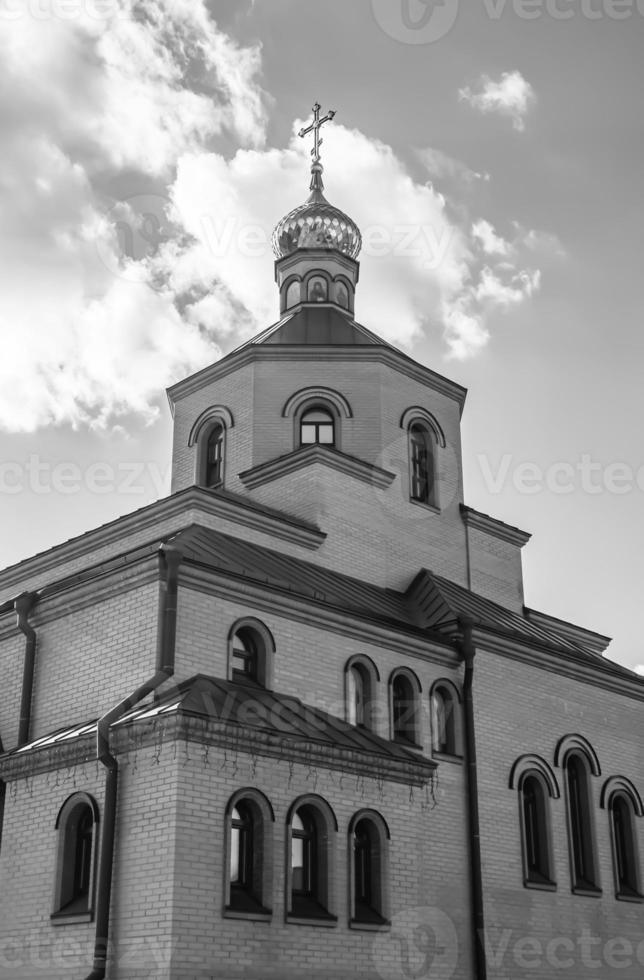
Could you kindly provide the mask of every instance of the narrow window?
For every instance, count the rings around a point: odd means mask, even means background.
[[[566,762],[566,774],[568,797],[572,878],[573,889],[582,890],[598,891],[595,868],[594,850],[590,806],[590,790],[586,766],[579,756],[571,755]]]
[[[224,429],[221,424],[215,424],[209,433],[206,445],[205,484],[208,487],[214,487],[220,485],[223,481],[223,465]]]
[[[234,634],[232,653],[232,680],[239,682],[247,682],[256,683],[258,679],[258,642],[252,631],[248,628],[242,627]]]
[[[432,693],[432,707],[433,743],[434,751],[440,754],[457,755],[457,733],[456,728],[457,714],[456,699],[453,693],[449,688],[442,686],[436,686]]]
[[[411,498],[416,501],[429,504],[435,504],[434,479],[434,463],[433,440],[427,428],[419,423],[413,423],[409,430],[410,458]]]
[[[254,894],[254,821],[250,808],[241,801],[232,809],[231,824],[230,867],[230,908],[238,910],[252,910],[259,904]]]
[[[57,878],[54,917],[89,914],[92,902],[95,813],[89,803],[83,798],[71,798],[61,811],[57,825],[61,838],[59,846],[59,860]]]
[[[292,888],[292,911],[294,915],[310,916],[325,912],[318,900],[319,892],[319,873],[318,835],[317,828],[313,813],[306,807],[302,807],[294,813],[292,821],[292,848],[291,852]]]
[[[540,779],[535,775],[525,775],[521,788],[521,803],[523,823],[524,867],[525,884],[551,884],[546,794]]]
[[[2,848],[2,840],[5,804],[6,786],[4,781],[0,780],[0,853]]]
[[[366,722],[365,704],[366,698],[366,684],[364,675],[362,670],[359,666],[355,665],[349,668],[347,680],[348,690],[348,719],[350,724],[358,726],[365,726]]]
[[[416,696],[410,679],[403,674],[398,674],[393,678],[392,689],[392,726],[394,738],[416,744]]]
[[[354,923],[384,924],[385,869],[386,829],[377,825],[375,819],[364,816],[356,821],[351,834],[353,857],[352,879],[353,889],[352,919]]]
[[[638,861],[632,803],[624,794],[618,794],[613,797],[610,808],[610,816],[613,842],[616,886],[616,893],[618,897],[627,898],[641,898],[639,883],[638,866]]]
[[[349,297],[347,289],[342,283],[338,283],[335,290],[336,300],[337,304],[343,308],[348,309],[349,305]]]
[[[327,281],[321,277],[316,277],[311,279],[308,286],[308,298],[309,302],[325,302],[327,299]]]
[[[303,413],[300,423],[300,442],[302,446],[313,444],[334,445],[335,440],[334,425],[334,419],[330,412],[321,408],[315,408]]]
[[[296,305],[300,302],[300,282],[296,280],[291,283],[288,287],[286,295],[286,309],[289,309]]]

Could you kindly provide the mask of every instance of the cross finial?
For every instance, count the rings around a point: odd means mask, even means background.
[[[333,119],[336,113],[335,110],[330,110],[324,117],[320,118],[320,114],[321,106],[317,101],[313,107],[313,122],[308,127],[302,128],[299,132],[299,136],[303,138],[311,132],[314,132],[314,143],[311,153],[313,160],[311,167],[312,178],[310,188],[313,191],[317,190],[321,191],[323,188],[321,176],[323,170],[320,160],[320,148],[323,142],[320,134],[320,130],[323,124]]]

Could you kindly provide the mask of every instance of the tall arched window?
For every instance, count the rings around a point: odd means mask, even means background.
[[[418,710],[418,687],[407,674],[400,671],[395,674],[391,680],[391,725],[393,738],[416,745],[420,742]]]
[[[75,794],[66,801],[59,814],[56,825],[59,835],[58,859],[55,892],[54,917],[75,917],[87,918],[91,914],[93,903],[95,852],[95,826],[98,813],[95,802],[85,794]]]
[[[205,487],[215,487],[221,485],[223,481],[224,451],[224,445],[225,431],[223,425],[216,423],[209,432],[206,443],[205,452],[204,483]]]
[[[367,683],[362,668],[358,665],[354,665],[349,668],[347,679],[348,697],[348,719],[351,725],[361,726],[365,726],[366,709],[365,705],[367,693],[366,692]]]
[[[599,892],[592,817],[589,769],[582,755],[572,751],[565,761],[566,784],[568,809],[570,853],[572,885],[574,891]]]
[[[295,280],[288,286],[286,294],[285,306],[286,310],[291,308],[299,303],[301,298],[301,285],[299,280]]]
[[[308,285],[308,302],[325,302],[328,297],[328,287],[327,280],[323,277],[317,276],[310,279]]]
[[[272,663],[275,646],[271,632],[263,623],[252,616],[237,622],[230,631],[228,639],[228,679],[238,683],[255,684],[264,687],[270,687],[272,675]]]
[[[609,810],[614,861],[616,896],[623,899],[642,899],[640,874],[633,802],[626,793],[615,793],[611,798]]]
[[[329,910],[331,901],[330,894],[332,847],[332,834],[337,828],[332,812],[326,803],[317,797],[310,797],[293,807],[289,821],[289,880],[288,915],[294,918],[307,918],[334,919]]]
[[[232,654],[232,679],[239,682],[258,682],[258,644],[257,639],[250,628],[240,628],[234,635]]]
[[[452,685],[446,682],[439,682],[433,687],[431,695],[432,745],[434,753],[453,756],[461,755],[460,743],[458,697]]]
[[[414,422],[409,429],[410,483],[411,487],[410,491],[411,499],[418,502],[432,505],[436,505],[434,442],[433,437],[429,429],[424,423]]]
[[[520,787],[524,873],[524,884],[529,885],[552,886],[552,862],[550,846],[547,804],[547,790],[539,774],[535,772],[526,772],[522,779]]]
[[[260,792],[250,787],[237,792],[230,800],[226,812],[225,838],[227,842],[228,870],[226,881],[225,910],[227,914],[271,914],[266,904],[270,891],[271,856],[269,852],[271,836],[267,831],[273,820],[273,813],[269,802]]]
[[[384,822],[380,819],[378,823],[371,816],[363,816],[353,820],[350,831],[353,858],[352,879],[352,920],[356,923],[382,924],[386,921],[385,914],[386,888],[386,874],[385,853],[388,833]]]
[[[333,416],[327,409],[320,407],[315,407],[305,411],[300,420],[300,443],[303,446],[312,444],[335,445],[335,421]]]

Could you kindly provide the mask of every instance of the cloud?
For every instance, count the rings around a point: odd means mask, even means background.
[[[467,86],[459,90],[459,100],[467,103],[484,114],[496,113],[511,119],[514,129],[520,132],[525,129],[525,116],[537,99],[533,88],[517,70],[503,73],[497,82],[484,73],[473,87]]]
[[[471,231],[473,238],[479,242],[486,255],[499,255],[504,256],[508,255],[511,249],[510,243],[499,237],[491,223],[484,219],[480,219],[472,225]]]
[[[217,334],[205,332],[197,311],[189,318],[181,317],[175,294],[161,283],[153,283],[146,249],[124,261],[117,233],[118,222],[135,230],[141,195],[124,193],[130,200],[108,215],[110,196],[134,185],[163,193],[163,180],[172,179],[178,158],[221,134],[230,133],[237,142],[260,146],[264,140],[264,96],[257,79],[261,63],[260,49],[240,46],[219,30],[199,0],[143,0],[134,6],[127,0],[117,0],[101,18],[81,4],[74,19],[18,17],[0,35],[0,88],[13,93],[0,107],[0,125],[3,131],[3,174],[0,189],[0,250],[3,255],[3,288],[0,294],[0,332],[4,352],[0,368],[0,427],[13,431],[30,430],[51,422],[104,424],[110,416],[134,410],[152,418],[155,400],[164,384],[218,356]]]
[[[417,151],[417,155],[426,168],[430,176],[438,180],[445,179],[453,179],[467,185],[479,181],[489,182],[490,174],[476,172],[461,161],[435,148],[426,147]]]

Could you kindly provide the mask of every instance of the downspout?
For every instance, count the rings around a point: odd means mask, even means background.
[[[26,636],[19,724],[17,747],[28,744],[31,724],[33,690],[35,667],[36,641],[36,632],[28,621],[29,614],[37,598],[35,593],[24,592],[14,600],[14,606],[17,616],[17,628]]]
[[[461,617],[460,622],[462,633],[461,650],[464,658],[465,668],[463,692],[466,748],[468,808],[468,825],[470,845],[470,870],[471,904],[476,980],[486,980],[487,970],[485,947],[485,928],[478,793],[478,781],[474,719],[473,689],[474,663],[476,651],[472,636],[473,621],[466,617]]]
[[[105,794],[97,888],[95,942],[93,968],[85,980],[104,980],[106,974],[109,939],[109,921],[112,881],[118,781],[118,762],[110,751],[109,740],[110,726],[129,710],[155,690],[174,674],[178,581],[178,573],[182,555],[178,549],[163,544],[159,550],[160,575],[159,614],[157,637],[156,669],[153,676],[107,712],[99,720],[97,726],[97,758],[106,768]]]

